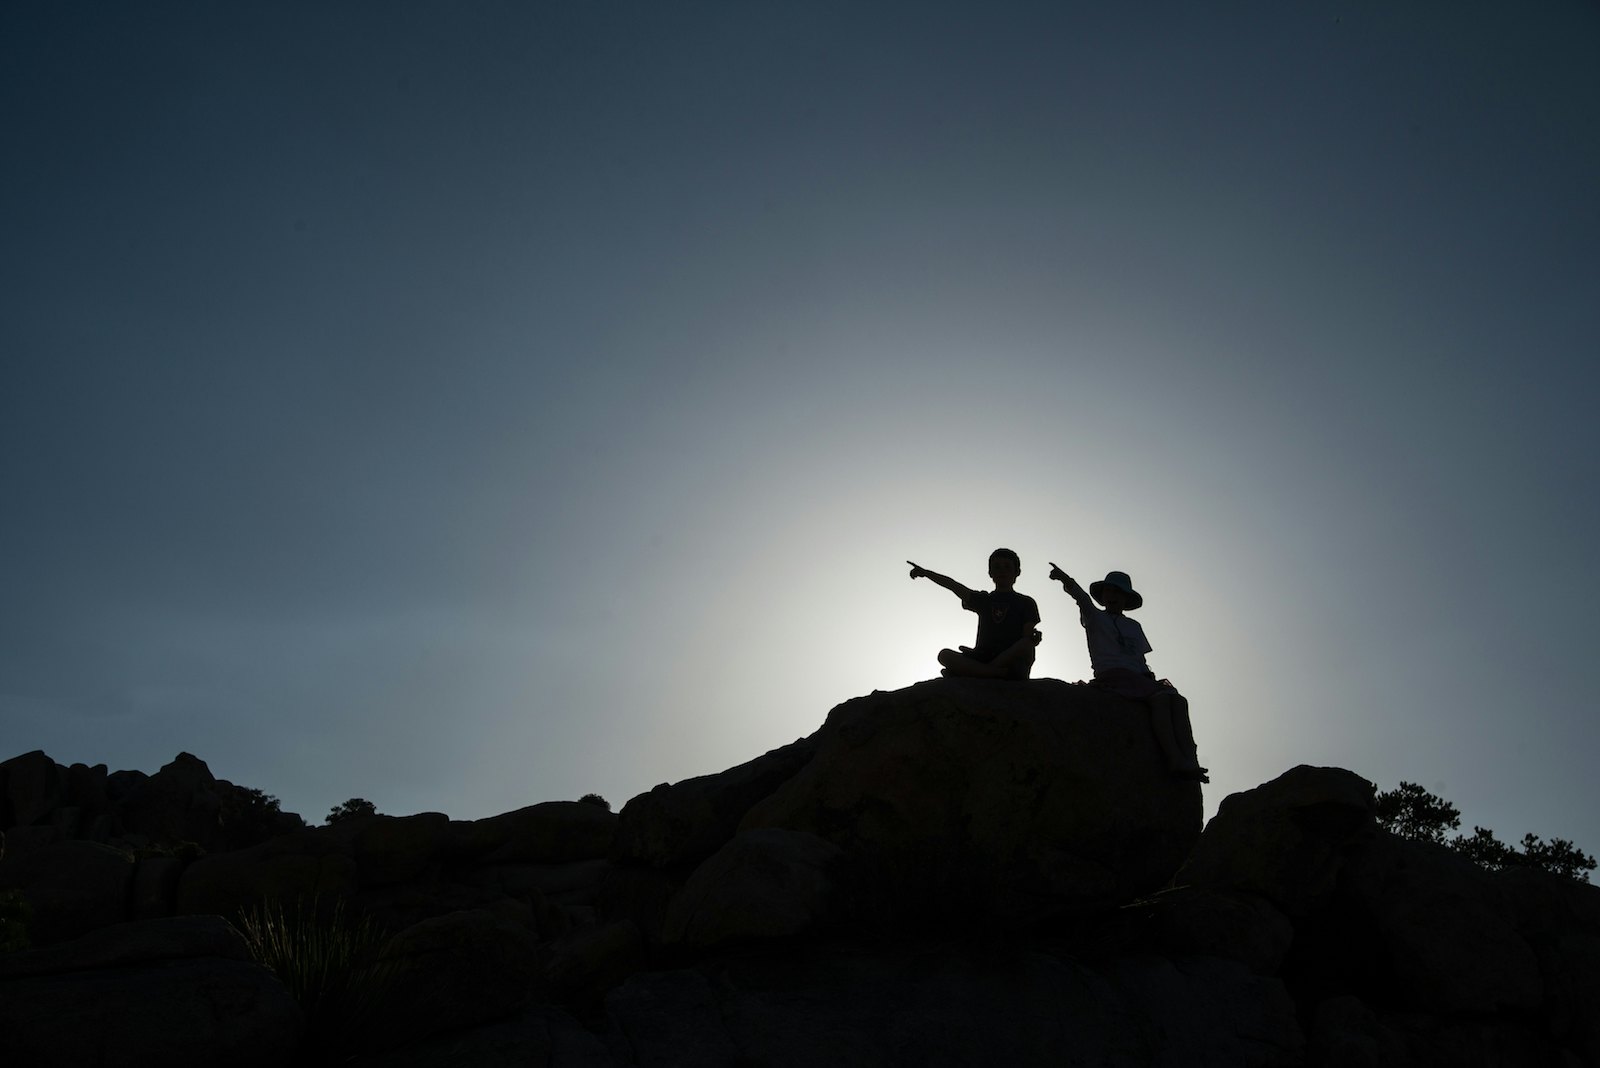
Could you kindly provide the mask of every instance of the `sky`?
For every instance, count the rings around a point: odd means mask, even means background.
[[[56,760],[154,771],[184,750],[316,823],[345,798],[466,819],[598,791],[616,807],[657,784],[722,770],[815,731],[835,704],[936,676],[938,648],[971,642],[975,618],[905,560],[983,588],[991,549],[1014,548],[1044,620],[1035,677],[1089,678],[1083,633],[1049,563],[1085,582],[1125,570],[1141,593],[1152,668],[1187,693],[1215,805],[1301,764],[1348,767],[1381,787],[1417,781],[1508,841],[1530,831],[1600,852],[1600,725],[1591,691],[1600,519],[1600,63],[1600,4],[1337,1],[1239,3],[448,2],[111,3],[9,0],[0,19],[0,758],[42,748]]]

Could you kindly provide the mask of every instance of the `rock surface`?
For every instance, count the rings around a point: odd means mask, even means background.
[[[732,839],[749,809],[786,782],[810,761],[817,747],[813,736],[780,748],[720,773],[696,777],[673,784],[663,784],[630,800],[621,813],[614,854],[620,862],[665,867],[700,862]]]
[[[1318,768],[1302,765],[1255,789],[1226,798],[1179,874],[1178,883],[1236,890],[1258,895],[1294,919],[1321,908],[1335,894],[1345,862],[1377,834],[1372,812],[1376,786],[1355,774],[1338,768]]]
[[[838,847],[807,832],[761,829],[741,833],[697,868],[668,908],[662,940],[668,945],[702,948],[740,940],[787,937],[805,932],[821,924],[831,911],[834,888],[830,869],[842,854]]]
[[[1202,805],[1199,785],[1172,780],[1164,771],[1143,704],[1053,679],[1025,682],[943,679],[852,700],[834,709],[817,735],[815,754],[799,772],[746,812],[741,830],[771,827],[808,832],[832,842],[848,855],[920,878],[941,894],[979,894],[974,908],[1008,918],[1024,918],[1065,908],[1108,906],[1163,887],[1182,864],[1201,831]],[[929,857],[956,863],[960,871],[907,871]]]
[[[513,1016],[543,992],[544,955],[535,937],[524,928],[483,909],[452,913],[415,924],[393,936],[383,948],[379,964],[384,968],[386,989],[373,1036],[376,1043],[391,1047]]]
[[[219,918],[187,918],[122,925],[102,930],[72,946],[28,951],[0,959],[0,1063],[36,1068],[94,1066],[101,1068],[168,1068],[173,1065],[282,1066],[293,1059],[305,1021],[300,1009],[270,973],[250,960],[238,935]]]
[[[902,950],[821,944],[780,954],[726,958],[693,969],[638,974],[611,993],[606,1012],[625,1043],[626,1063],[645,1065],[771,1065],[956,1066],[1161,1065],[1235,1067],[1293,1064],[1303,1043],[1291,1001],[1280,985],[1225,961],[1136,959],[1106,974],[1075,961],[1036,952],[1008,948]]]
[[[378,1068],[454,1065],[963,1065],[1600,1066],[1600,890],[1528,870],[1490,874],[1437,847],[1392,838],[1374,824],[1372,784],[1345,769],[1301,767],[1225,801],[1202,833],[1199,787],[1166,779],[1143,706],[1066,683],[937,680],[840,704],[815,734],[721,773],[655,787],[614,814],[592,804],[547,801],[483,820],[372,816],[242,842],[241,801],[255,799],[184,754],[156,775],[55,764],[40,752],[0,763],[0,886],[33,906],[34,949],[0,957],[0,1060],[7,1064],[293,1064],[337,1052]],[[303,1013],[277,979],[249,960],[227,917],[264,898],[294,914],[363,916],[387,933],[381,953],[339,967],[358,979],[360,1011]]]
[[[33,940],[47,942],[67,939],[127,919],[129,891],[134,879],[135,861],[131,854],[99,843],[68,839],[0,859],[0,886],[19,888],[33,904]]]

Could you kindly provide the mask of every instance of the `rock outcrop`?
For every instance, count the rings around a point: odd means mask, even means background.
[[[203,760],[183,752],[152,776],[136,771],[107,772],[106,765],[59,765],[38,750],[0,762],[0,830],[5,832],[13,852],[22,852],[66,840],[87,840],[131,850],[184,847],[192,851],[236,850],[305,826],[299,815],[279,811],[274,798],[215,777]]]
[[[1225,801],[1202,834],[1200,787],[1166,778],[1142,705],[1065,683],[937,680],[840,704],[815,734],[723,772],[656,787],[613,814],[589,803],[543,802],[487,819],[367,816],[210,851],[191,835],[213,824],[207,795],[224,796],[197,759],[181,757],[156,777],[60,765],[37,753],[0,764],[6,831],[24,846],[0,858],[0,890],[19,889],[32,905],[35,949],[0,959],[0,1062],[21,1064],[289,1063],[336,1049],[359,1065],[923,1064],[1364,1065],[1600,1065],[1600,890],[1531,871],[1485,873],[1447,850],[1392,838],[1374,824],[1372,784],[1347,770],[1303,767]],[[348,1019],[305,1016],[223,922],[265,902],[337,904],[386,932],[359,971],[369,1005]]]
[[[1537,872],[1486,872],[1443,846],[1403,840],[1378,829],[1372,817],[1373,785],[1346,770],[1301,766],[1260,787],[1225,799],[1177,879],[1181,887],[1149,904],[1166,951],[1199,949],[1281,977],[1309,1026],[1308,1055],[1312,1064],[1600,1064],[1600,1049],[1586,1011],[1600,1006],[1600,954],[1600,889]],[[1581,1021],[1570,1009],[1575,1000],[1586,1007]]]
[[[1166,775],[1143,704],[1055,679],[1021,683],[951,679],[861,698],[836,707],[816,736],[815,753],[802,769],[745,813],[741,830],[770,827],[807,832],[836,844],[848,858],[909,875],[937,893],[960,895],[970,910],[1008,919],[1036,917],[1066,908],[1108,907],[1160,888],[1175,874],[1201,833],[1201,788]],[[931,858],[937,869],[916,871]]]
[[[305,1021],[300,1007],[266,969],[251,960],[241,936],[220,917],[181,917],[105,927],[68,944],[0,956],[0,1051],[6,1064],[22,1066],[91,1065],[103,1068],[154,1068],[184,1064],[220,1064],[274,1068],[293,1062]]]

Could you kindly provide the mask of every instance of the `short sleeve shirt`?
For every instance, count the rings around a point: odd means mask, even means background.
[[[963,600],[963,607],[978,614],[978,628],[972,654],[975,659],[986,662],[1031,633],[1040,621],[1037,605],[1033,598],[1011,591],[975,591],[972,596]]]
[[[1152,650],[1139,623],[1123,615],[1116,615],[1091,606],[1085,606],[1080,609],[1080,619],[1085,629],[1092,668],[1097,672],[1118,669],[1144,674],[1148,671],[1144,656]]]

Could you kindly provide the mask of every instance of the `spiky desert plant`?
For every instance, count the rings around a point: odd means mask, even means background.
[[[379,1003],[390,976],[390,967],[379,958],[386,933],[368,917],[355,916],[341,899],[328,908],[315,900],[297,900],[291,907],[270,900],[241,911],[237,926],[256,961],[271,970],[305,1012],[308,1044],[337,1046],[353,1035],[359,1022]]]

